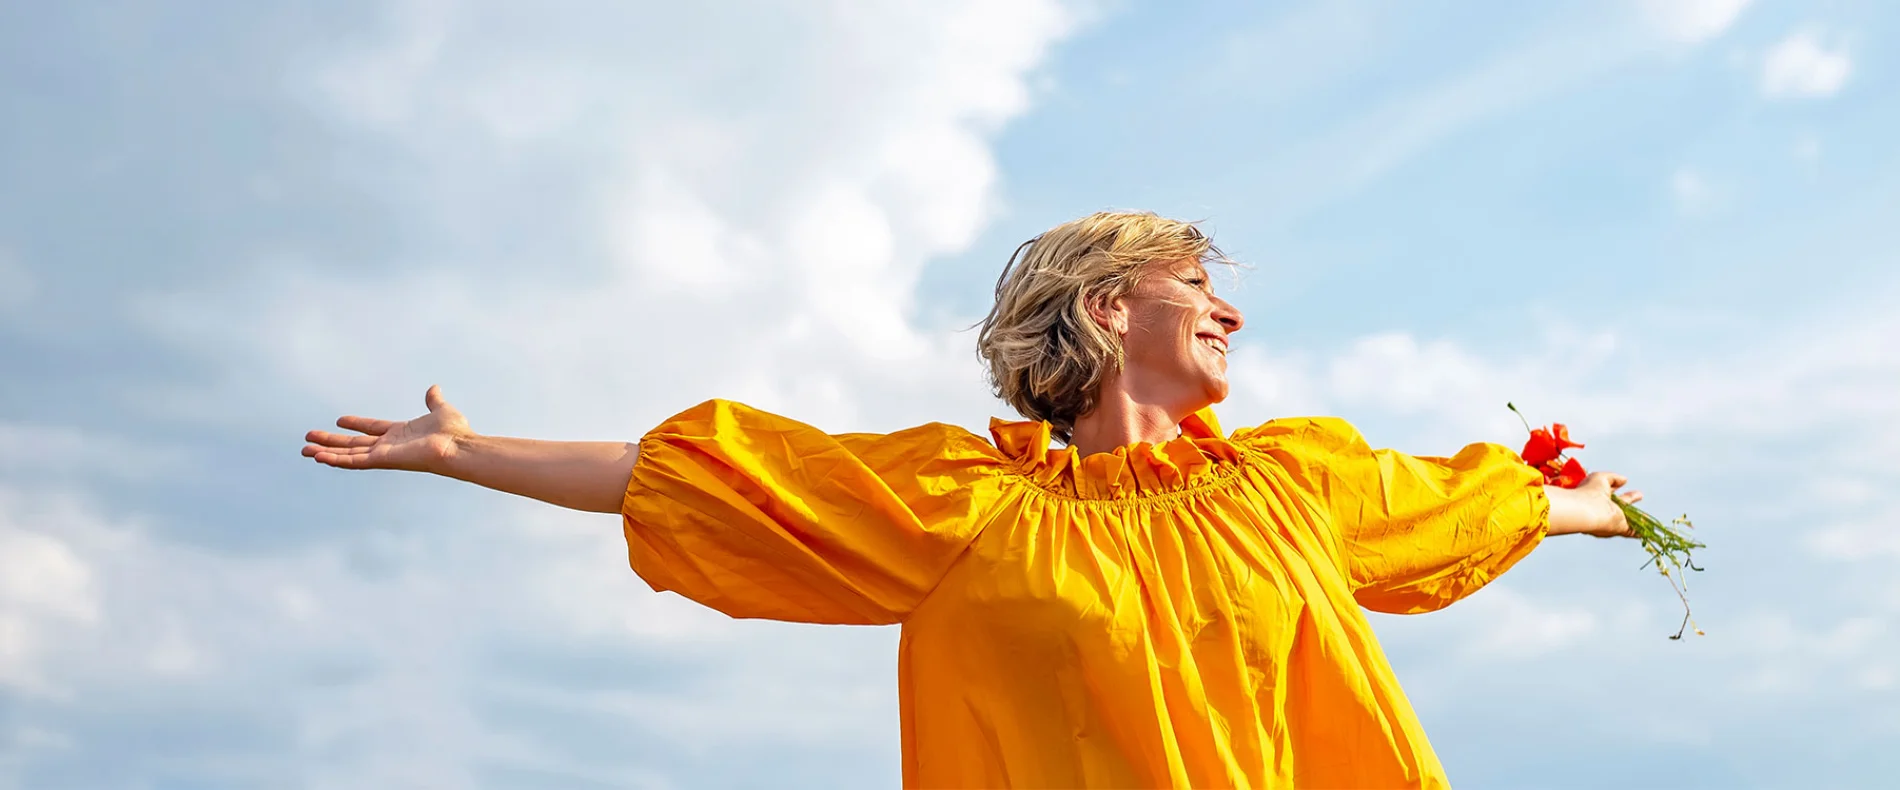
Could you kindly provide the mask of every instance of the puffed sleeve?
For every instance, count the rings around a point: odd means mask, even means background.
[[[623,523],[632,569],[655,590],[675,592],[734,617],[836,624],[887,624],[901,621],[933,588],[976,535],[978,515],[996,496],[1004,476],[994,447],[961,429],[937,423],[886,435],[860,434],[830,435],[798,422],[727,401],[708,401],[670,419],[644,436],[623,503]]]
[[[1289,474],[1290,481],[1308,497],[1329,525],[1358,603],[1372,610],[1401,614],[1438,610],[1475,592],[1531,552],[1547,533],[1549,507],[1540,476],[1509,449],[1493,444],[1470,444],[1452,457],[1423,457],[1370,448],[1357,429],[1337,418],[1279,419],[1234,437],[1268,456]]]

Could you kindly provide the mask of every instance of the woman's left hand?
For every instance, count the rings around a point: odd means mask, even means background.
[[[1632,505],[1644,498],[1640,491],[1618,492],[1629,480],[1618,473],[1601,471],[1590,474],[1574,489],[1545,486],[1551,507],[1549,534],[1587,534],[1599,537],[1627,537],[1633,534],[1621,508],[1610,498],[1614,496]]]

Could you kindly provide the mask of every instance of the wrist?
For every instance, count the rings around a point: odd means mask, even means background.
[[[1619,514],[1610,502],[1597,502],[1595,497],[1579,490],[1546,484],[1544,490],[1550,506],[1547,535],[1580,534],[1603,536],[1610,534],[1614,520]]]
[[[479,452],[479,443],[486,438],[472,432],[449,433],[442,441],[434,443],[434,452],[426,470],[434,474],[466,481],[470,479],[467,475],[470,459]]]

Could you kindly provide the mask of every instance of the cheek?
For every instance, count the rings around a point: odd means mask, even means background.
[[[1192,352],[1192,321],[1183,321],[1178,311],[1162,309],[1152,309],[1131,316],[1134,320],[1125,342],[1127,353],[1153,357],[1178,357]]]
[[[1193,311],[1188,305],[1170,303],[1165,300],[1155,300],[1130,314],[1136,328],[1156,336],[1180,337],[1183,333],[1192,334],[1188,331],[1195,323]]]

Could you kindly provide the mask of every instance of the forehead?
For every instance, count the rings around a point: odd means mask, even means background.
[[[1184,259],[1174,261],[1162,261],[1152,262],[1147,265],[1148,274],[1157,274],[1186,276],[1193,275],[1206,275],[1206,268],[1199,259]]]
[[[1178,292],[1182,290],[1197,290],[1211,294],[1214,290],[1211,278],[1203,264],[1195,259],[1148,263],[1143,266],[1134,284],[1134,293],[1153,295]],[[1199,283],[1189,283],[1193,280],[1199,280]]]

